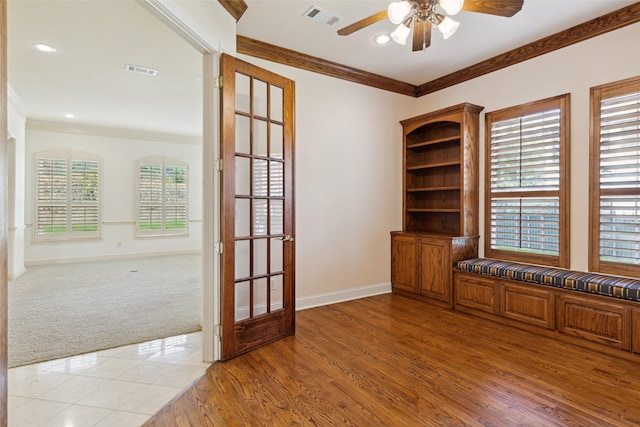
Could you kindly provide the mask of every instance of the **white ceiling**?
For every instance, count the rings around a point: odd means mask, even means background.
[[[416,85],[422,84],[494,56],[618,9],[635,2],[622,0],[525,0],[521,11],[510,18],[461,11],[453,18],[461,23],[456,33],[446,41],[438,30],[433,31],[431,47],[422,52],[411,52],[411,38],[404,47],[393,42],[383,46],[375,45],[372,40],[375,35],[393,31],[396,27],[389,21],[385,20],[347,36],[337,36],[337,30],[375,13],[386,9],[390,1],[357,0],[353,1],[325,1],[319,0],[287,1],[245,0],[249,7],[238,23],[237,33],[241,35]],[[340,22],[330,27],[313,21],[302,15],[313,4],[343,17]]]
[[[199,53],[133,0],[8,0],[9,83],[25,104],[31,120],[65,122],[194,136],[200,135],[202,126],[202,85],[196,78],[202,71],[202,59]],[[460,29],[449,39],[444,41],[436,29],[430,48],[423,52],[411,52],[410,45],[373,45],[373,35],[393,31],[393,25],[386,20],[346,37],[337,36],[338,29],[386,8],[388,1],[327,1],[295,0],[285,1],[245,0],[249,7],[238,23],[238,34],[413,84],[421,84],[496,55],[633,3],[625,0],[524,0],[523,10],[510,19],[461,11],[455,19],[460,21]],[[341,22],[331,27],[316,23],[301,15],[314,4],[342,16]],[[125,72],[125,63],[158,69],[158,77],[152,77]],[[33,42],[48,42],[58,49],[55,54],[44,54],[32,48]],[[70,120],[63,116],[72,112],[77,118]]]
[[[145,9],[133,1],[59,0],[38,1],[28,0],[8,0],[8,79],[11,86],[25,104],[31,120],[77,123],[99,126],[194,136],[201,136],[202,120],[202,85],[196,78],[202,74],[202,55]],[[157,77],[152,77],[125,71],[125,63],[157,69]],[[32,48],[33,42],[45,42],[57,47],[57,53],[45,54]],[[77,117],[71,120],[64,117],[68,113],[74,113]]]

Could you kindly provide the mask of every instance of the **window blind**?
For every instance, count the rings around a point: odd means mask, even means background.
[[[628,94],[602,99],[600,105],[600,163],[599,167],[600,185],[600,199],[599,204],[600,228],[599,251],[601,260],[640,265],[640,91]]]
[[[101,217],[100,204],[100,181],[101,165],[99,160],[89,160],[95,156],[71,150],[65,151],[50,151],[37,153],[35,157],[35,226],[34,240],[63,240],[82,237],[99,237]]]
[[[490,129],[490,244],[492,249],[534,253],[555,256],[559,256],[560,228],[560,155],[561,133],[561,112],[559,108],[546,110],[493,122]]]
[[[558,190],[560,173],[560,113],[559,109],[547,111],[493,123],[491,129],[491,188],[493,192],[520,190],[521,191]]]
[[[185,233],[188,228],[188,177],[187,167],[180,165],[178,160],[160,157],[141,159],[138,163],[138,208],[137,233],[143,235],[176,234]]]

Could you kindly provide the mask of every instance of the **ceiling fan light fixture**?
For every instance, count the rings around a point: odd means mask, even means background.
[[[403,23],[402,23],[390,34],[391,38],[392,39],[397,43],[403,45],[405,45],[409,34],[411,30],[410,30],[409,26],[408,26]]]
[[[458,28],[460,24],[452,19],[439,14],[437,14],[436,17],[437,23],[437,27],[441,32],[445,40],[452,36]]]
[[[465,0],[438,0],[440,7],[449,15],[454,15],[458,13],[462,8]]]
[[[390,4],[388,8],[388,16],[391,22],[397,25],[402,23],[403,21],[411,11],[413,5],[408,1],[397,1]]]

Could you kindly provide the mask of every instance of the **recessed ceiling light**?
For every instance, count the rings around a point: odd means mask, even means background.
[[[71,113],[67,113],[66,115],[65,113],[65,117],[70,119],[75,118],[75,115]]]
[[[33,43],[33,47],[38,50],[47,53],[51,53],[56,52],[56,48],[48,44],[42,43]]]
[[[374,43],[381,45],[387,44],[391,39],[389,35],[385,34],[381,34],[376,36],[373,38]]]

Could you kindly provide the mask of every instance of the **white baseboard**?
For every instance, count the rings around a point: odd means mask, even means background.
[[[352,300],[367,297],[383,294],[391,292],[391,282],[377,284],[355,288],[320,294],[296,299],[296,310],[300,310]]]
[[[21,268],[19,271],[10,273],[8,275],[8,280],[10,281],[15,279],[19,277],[26,272],[26,268]]]
[[[296,311],[326,305],[387,293],[391,292],[391,283],[382,283],[368,286],[343,290],[327,293],[296,299]],[[245,319],[249,318],[250,314],[248,306],[241,306],[236,311],[236,319]],[[266,313],[266,304],[259,304],[255,306],[256,313]],[[281,308],[276,306],[274,309]]]
[[[46,259],[25,261],[25,266],[49,265],[97,261],[123,259],[140,258],[164,256],[179,255],[200,254],[202,251],[198,249],[194,250],[169,251],[157,252],[133,253],[114,254],[98,256],[78,257],[59,259]]]

